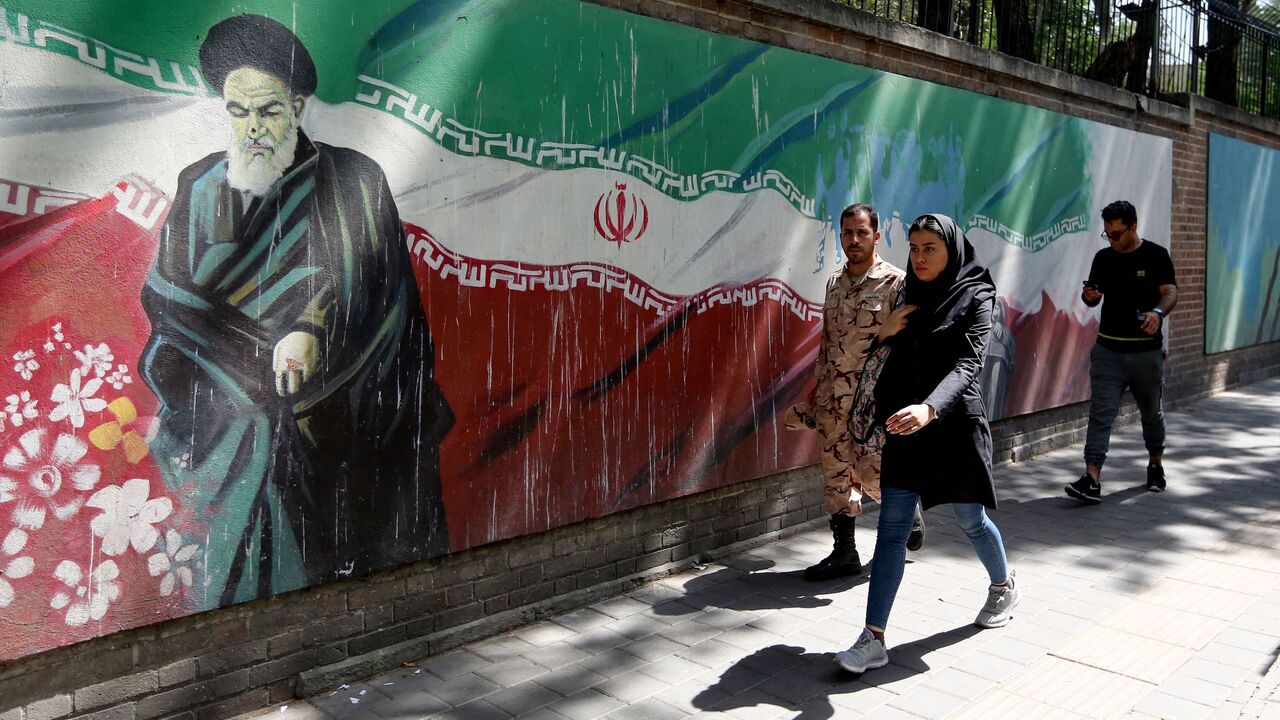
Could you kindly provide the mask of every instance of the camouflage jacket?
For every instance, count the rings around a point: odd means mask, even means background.
[[[814,411],[847,414],[851,405],[869,348],[880,327],[893,309],[895,299],[904,281],[904,271],[877,257],[866,276],[856,284],[844,266],[828,281],[824,306],[824,326],[816,367],[817,384],[814,396]]]

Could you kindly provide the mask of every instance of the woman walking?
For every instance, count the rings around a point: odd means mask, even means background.
[[[847,671],[859,673],[888,664],[885,637],[889,616],[905,568],[905,548],[917,499],[925,508],[948,503],[990,577],[989,597],[974,622],[982,628],[1006,625],[1021,597],[998,530],[984,510],[996,507],[991,468],[991,436],[978,382],[991,329],[995,289],[989,271],[978,262],[972,246],[951,217],[931,213],[918,218],[909,229],[910,257],[906,279],[905,306],[894,312],[882,328],[879,338],[889,346],[889,355],[875,387],[876,416],[888,431],[882,456],[882,497],[864,630],[851,648],[836,654],[835,661]]]

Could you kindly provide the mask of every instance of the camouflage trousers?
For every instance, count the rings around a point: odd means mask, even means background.
[[[879,454],[867,454],[863,452],[863,446],[855,441],[851,433],[848,412],[819,410],[815,414],[816,426],[821,442],[821,460],[824,476],[825,509],[828,514],[842,514],[854,516],[860,515],[862,499],[865,495],[878,502],[880,498],[880,482],[881,458]]]

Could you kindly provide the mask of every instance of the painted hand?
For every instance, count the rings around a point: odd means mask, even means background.
[[[274,349],[272,362],[277,392],[281,397],[286,397],[297,393],[303,383],[314,375],[318,362],[318,338],[310,333],[296,331],[290,333],[277,343]]]
[[[922,403],[909,406],[893,414],[886,422],[886,429],[890,434],[907,435],[914,434],[934,420],[936,416],[934,409],[930,405]]]

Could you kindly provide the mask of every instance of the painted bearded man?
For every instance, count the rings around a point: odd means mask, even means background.
[[[158,258],[141,296],[153,329],[140,366],[162,404],[154,453],[172,490],[207,524],[203,585],[196,593],[205,607],[229,604],[444,553],[449,550],[439,479],[439,444],[453,417],[433,377],[433,349],[396,206],[379,166],[360,152],[311,141],[299,124],[304,105],[317,86],[316,68],[305,47],[287,28],[262,16],[242,15],[212,26],[199,52],[202,72],[210,86],[220,90],[232,135],[228,150],[210,155],[185,169],[159,241]]]

